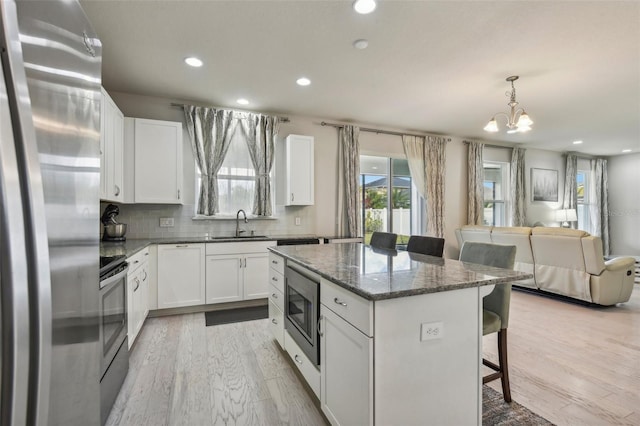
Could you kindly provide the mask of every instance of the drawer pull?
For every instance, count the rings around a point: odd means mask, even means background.
[[[272,323],[276,325],[278,324],[277,319],[273,318],[271,321]]]
[[[346,307],[348,306],[346,302],[341,301],[336,297],[335,299],[334,297],[334,302],[339,305]]]
[[[275,277],[270,278],[273,279],[271,280],[276,282],[279,280]]]
[[[177,245],[174,247],[179,248],[185,248],[189,246],[185,244],[186,245]]]
[[[275,260],[272,260],[271,263],[277,265],[279,262]]]
[[[298,358],[300,357],[296,354],[294,357],[295,362],[297,362],[299,364],[303,364],[303,361]]]
[[[272,296],[274,299],[278,299],[278,295],[275,293],[273,293]]]

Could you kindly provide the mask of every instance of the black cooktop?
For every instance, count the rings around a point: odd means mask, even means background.
[[[126,260],[126,255],[118,255],[114,256],[100,256],[100,271],[99,273],[101,277],[106,274]]]

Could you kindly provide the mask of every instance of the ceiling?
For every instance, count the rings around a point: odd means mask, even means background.
[[[585,1],[380,1],[372,15],[357,15],[348,1],[152,1],[106,1],[86,0],[80,1],[103,43],[103,83],[107,90],[162,97],[208,105],[270,113],[310,116],[330,121],[351,122],[367,127],[379,127],[496,141],[521,143],[525,147],[578,152],[596,155],[619,155],[624,148],[640,153],[640,2]],[[508,111],[506,92],[510,87],[505,78],[513,74],[521,76],[516,83],[517,99],[534,122],[531,133],[506,135],[504,121],[497,120],[502,131],[492,135],[481,129],[496,112]],[[186,67],[183,58],[193,55],[204,60],[203,68]],[[360,37],[369,40],[368,49],[356,50],[351,44]],[[299,87],[294,81],[302,75],[312,80],[311,86]],[[252,103],[241,108],[235,101],[242,96]],[[573,140],[584,140],[582,145],[572,145]]]

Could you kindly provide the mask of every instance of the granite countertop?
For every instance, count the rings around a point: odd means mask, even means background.
[[[153,244],[183,244],[206,243],[242,242],[263,241],[298,240],[319,238],[325,238],[315,235],[303,234],[305,235],[282,235],[260,236],[250,236],[238,238],[230,236],[189,237],[176,237],[145,239],[128,239],[123,242],[100,242],[100,256],[109,256],[124,255],[129,257],[146,247]]]
[[[462,262],[455,260],[417,254],[404,251],[393,251],[377,250],[359,243],[345,243],[339,244],[285,246],[271,247],[269,250],[312,271],[344,288],[369,300],[380,300],[497,284],[531,278],[532,274]]]

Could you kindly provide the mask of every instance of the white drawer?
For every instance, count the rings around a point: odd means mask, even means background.
[[[250,241],[248,242],[230,242],[208,243],[206,245],[206,255],[234,254],[257,253],[266,253],[269,247],[277,245],[275,241]]]
[[[272,269],[279,273],[279,274],[284,275],[285,261],[282,257],[270,252],[269,255],[269,264],[271,268]]]
[[[271,333],[274,338],[283,349],[285,348],[284,343],[284,317],[282,312],[270,299],[269,304],[269,329]]]
[[[284,290],[285,280],[284,275],[278,272],[272,268],[270,268],[269,271],[269,283],[275,287],[282,293],[284,294]]]
[[[320,398],[320,372],[306,356],[289,334],[285,330],[284,334],[285,348],[295,365],[301,373],[317,397]]]
[[[146,247],[126,259],[129,264],[129,273],[132,273],[146,261],[148,261],[149,257],[149,247]]]
[[[351,324],[367,336],[373,337],[373,302],[367,300],[325,279],[322,279],[320,293],[321,303]]]
[[[283,292],[278,289],[278,288],[271,284],[270,286],[269,284],[269,301],[273,302],[283,313],[284,311],[284,296]]]

